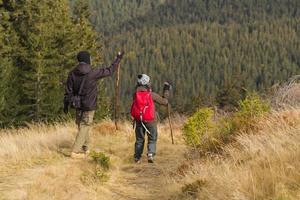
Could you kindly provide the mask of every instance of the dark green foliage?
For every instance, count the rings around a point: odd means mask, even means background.
[[[110,167],[110,157],[105,155],[105,154],[101,152],[97,152],[93,151],[90,154],[90,156],[96,164],[100,165],[103,169],[108,170]]]
[[[0,1],[0,54],[1,58],[0,69],[0,127],[1,127],[7,124],[12,125],[17,114],[19,94],[17,92],[15,87],[16,81],[15,54],[18,50],[19,46],[16,33],[13,28],[11,22],[12,18],[10,15],[10,10],[6,9],[12,7],[9,3],[5,1]]]
[[[72,14],[68,0],[43,1],[27,1],[23,0],[19,1],[4,0],[0,2],[1,17],[0,24],[0,52],[2,58],[0,76],[1,80],[0,87],[0,126],[19,125],[32,121],[52,121],[60,119],[62,115],[62,111],[64,91],[64,82],[69,72],[76,64],[76,54],[81,50],[87,50],[91,52],[95,63],[100,61],[101,48],[99,37],[88,20],[90,11],[86,1],[78,1],[74,2],[74,13]],[[99,99],[99,104],[108,101],[103,97]],[[103,116],[107,109],[102,106],[98,106],[104,109],[104,112],[100,111],[100,115]],[[105,91],[100,91],[102,97]]]
[[[100,0],[102,1],[94,0],[90,0],[90,5],[93,11],[91,17],[92,22],[95,26],[97,30],[105,35],[113,35],[118,29],[123,31],[127,30],[127,25],[130,26],[132,19],[143,17],[145,14],[150,13],[158,9],[166,0],[129,0],[131,1],[125,0]]]
[[[245,98],[245,97],[247,90],[242,86],[243,82],[243,77],[236,77],[231,79],[233,79],[232,81],[234,82],[225,83],[225,85],[217,91],[215,98],[216,100],[217,105],[222,109],[227,111],[231,111],[235,109],[238,105],[238,101]]]
[[[187,1],[177,0],[134,0],[130,1],[122,0],[106,0],[102,1],[90,0],[94,12],[91,16],[92,21],[99,32],[104,35],[105,45],[105,64],[115,54],[115,50],[123,48],[127,52],[122,69],[122,92],[124,113],[128,110],[135,81],[135,75],[142,72],[149,73],[153,81],[154,90],[160,92],[164,81],[169,80],[174,86],[174,97],[173,106],[178,111],[183,112],[192,111],[200,105],[211,105],[216,103],[223,108],[231,108],[237,106],[237,102],[245,96],[245,91],[258,90],[262,92],[277,82],[284,82],[291,76],[299,73],[300,58],[299,53],[300,45],[299,41],[300,1],[296,0],[271,1],[243,0],[239,1],[233,0],[224,1],[220,0],[209,1],[205,0],[191,0]],[[113,86],[110,80],[107,85],[112,92]]]
[[[90,0],[91,7],[93,8],[92,22],[96,25],[98,31],[105,33],[105,35],[113,35],[117,33],[129,31],[146,27],[161,27],[172,26],[180,24],[188,24],[202,22],[215,22],[219,24],[225,24],[234,22],[239,24],[252,22],[258,20],[274,20],[282,17],[295,18],[300,16],[300,2],[297,0],[283,0],[279,1],[263,0],[242,0],[238,1],[234,0],[190,0],[186,1],[178,0],[104,0],[100,1],[96,0]]]
[[[260,21],[247,24],[249,25],[230,24],[226,26],[214,23],[206,23],[187,25],[178,25],[174,27],[143,29],[114,36],[107,40],[105,44],[108,48],[104,52],[108,53],[108,58],[112,57],[115,49],[122,48],[127,52],[122,67],[122,78],[121,82],[124,107],[128,108],[135,82],[135,75],[139,73],[148,73],[151,77],[154,90],[160,92],[164,81],[168,80],[174,85],[174,98],[171,102],[177,111],[185,112],[193,109],[193,99],[201,98],[205,100],[216,99],[220,106],[232,105],[236,106],[238,101],[244,97],[245,91],[257,90],[263,92],[277,82],[284,82],[290,77],[300,72],[299,64],[300,40],[300,19],[282,19],[274,21]],[[209,106],[210,101],[203,101]],[[110,82],[107,86],[112,90]]]

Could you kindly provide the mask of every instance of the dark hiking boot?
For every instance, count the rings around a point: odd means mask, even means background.
[[[154,159],[152,154],[148,154],[148,163],[154,163]]]

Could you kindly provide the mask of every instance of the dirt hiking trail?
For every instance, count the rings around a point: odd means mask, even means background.
[[[141,164],[134,163],[132,157],[133,153],[134,139],[133,133],[127,134],[95,134],[96,130],[94,128],[92,136],[93,148],[104,153],[110,157],[111,163],[111,169],[105,174],[108,178],[104,181],[95,179],[95,165],[91,159],[75,160],[56,152],[52,159],[47,160],[42,160],[36,163],[15,168],[6,172],[0,171],[0,200],[41,199],[93,199],[114,200],[114,199],[135,200],[168,199],[166,192],[166,188],[172,174],[176,173],[185,160],[184,156],[186,149],[185,145],[178,142],[173,146],[169,137],[168,132],[161,131],[157,145],[157,155],[155,158],[155,163],[148,163],[144,152]]]

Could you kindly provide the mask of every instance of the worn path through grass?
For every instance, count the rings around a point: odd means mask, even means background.
[[[166,144],[164,144],[160,154],[157,156],[154,164],[148,164],[146,158],[142,160],[142,164],[127,164],[121,165],[119,169],[116,177],[110,181],[107,187],[112,195],[112,199],[115,195],[122,199],[137,199],[142,200],[147,199],[165,199],[167,194],[166,193],[166,184],[168,183],[168,179],[173,173],[177,171],[184,157],[184,146],[178,145],[173,146]]]
[[[168,197],[166,190],[169,179],[184,161],[184,155],[186,148],[180,141],[180,134],[177,135],[177,144],[172,145],[166,127],[161,127],[158,145],[158,153],[153,164],[147,163],[146,156],[143,157],[142,163],[138,164],[134,163],[132,158],[134,141],[134,137],[129,125],[124,124],[124,130],[115,133],[108,127],[102,127],[96,126],[92,132],[93,149],[103,152],[111,157],[111,168],[107,174],[110,178],[106,181],[96,180],[93,175],[95,168],[91,159],[79,160],[74,160],[58,152],[57,149],[44,146],[39,147],[41,152],[36,156],[31,154],[26,161],[26,156],[22,159],[13,161],[8,159],[8,155],[0,157],[2,164],[7,158],[7,168],[0,169],[0,199],[60,199],[101,199],[105,200],[130,199],[148,200],[155,199],[167,199]],[[77,130],[73,126],[68,128],[67,132],[71,132],[71,135],[58,143],[58,147],[61,148],[61,144],[66,143],[70,144]],[[44,135],[44,139],[47,140],[52,137],[58,137],[66,132],[56,128],[54,129],[59,132],[54,135],[50,132]],[[5,141],[5,135],[0,140]],[[23,146],[23,148],[30,148],[30,146]],[[43,152],[43,148],[47,148],[47,151]],[[45,159],[48,155],[52,159]],[[30,140],[31,136],[25,139]]]

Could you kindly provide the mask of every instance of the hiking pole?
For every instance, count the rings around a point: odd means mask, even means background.
[[[119,130],[118,124],[119,116],[120,100],[119,102],[120,94],[120,62],[117,67],[115,82],[115,114],[114,112],[115,116],[115,124],[116,130]]]
[[[173,132],[171,120],[170,113],[170,105],[169,103],[167,107],[168,113],[168,118],[170,129],[171,136],[172,142],[173,145],[174,143]]]

